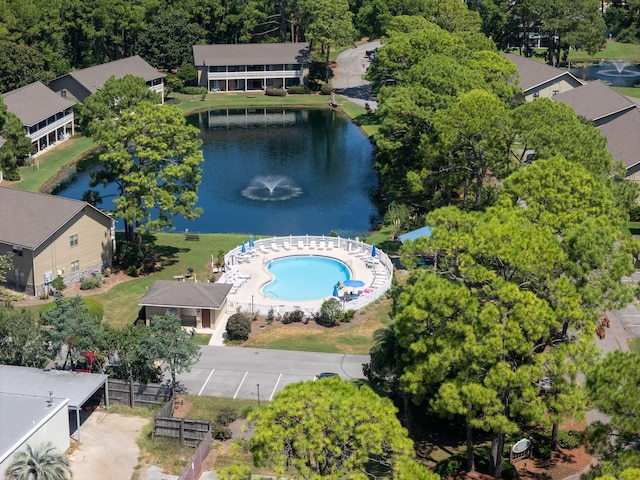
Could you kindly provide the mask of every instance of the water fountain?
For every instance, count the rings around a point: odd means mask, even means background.
[[[632,86],[640,81],[640,72],[637,65],[624,61],[601,61],[596,65],[572,70],[572,73],[583,80],[589,80],[600,79],[614,86]]]
[[[267,176],[260,176],[254,177],[248,186],[241,191],[242,195],[247,198],[254,200],[269,201],[282,201],[297,197],[302,194],[302,189],[294,185],[291,179],[285,176],[279,175],[269,175]]]

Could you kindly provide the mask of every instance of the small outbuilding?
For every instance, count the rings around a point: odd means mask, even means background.
[[[222,283],[167,281],[160,280],[155,282],[142,298],[138,304],[144,308],[144,318],[147,324],[154,315],[162,316],[170,312],[181,318],[183,326],[199,329],[214,328],[218,320],[226,309],[227,299],[233,285]]]

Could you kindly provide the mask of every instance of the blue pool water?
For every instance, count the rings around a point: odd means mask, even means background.
[[[339,282],[343,283],[350,278],[350,271],[344,263],[334,259],[316,256],[294,256],[274,260],[266,267],[275,278],[263,287],[262,291],[264,295],[271,298],[290,301],[299,301],[314,300],[333,295],[333,287]]]

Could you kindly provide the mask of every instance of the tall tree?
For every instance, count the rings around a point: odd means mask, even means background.
[[[355,29],[353,25],[353,15],[349,9],[348,0],[300,0],[300,7],[305,23],[304,29],[306,38],[310,41],[320,43],[325,51],[325,82],[329,81],[329,59],[332,46],[343,46],[350,45],[355,38]]]
[[[188,372],[197,361],[200,355],[199,347],[194,341],[195,330],[188,331],[182,328],[182,320],[174,314],[168,312],[165,316],[153,316],[150,320],[150,324],[138,346],[140,356],[147,359],[148,367],[154,367],[157,361],[162,362],[162,368],[170,373],[173,393],[175,396],[176,375],[183,372]]]
[[[2,170],[3,176],[6,180],[16,181],[20,179],[19,166],[23,165],[26,157],[33,152],[33,147],[30,140],[25,134],[24,126],[18,117],[14,113],[8,112],[0,94],[0,137],[5,141],[0,147],[0,170]]]
[[[44,340],[39,323],[30,312],[24,309],[17,309],[7,300],[4,305],[0,304],[0,364],[25,366],[39,368],[44,367],[48,360],[45,349]]]
[[[38,50],[27,45],[6,41],[0,42],[0,49],[3,53],[0,57],[0,92],[7,92],[16,89],[34,82],[39,81],[46,83],[53,78],[53,74],[48,71],[44,55]]]
[[[5,473],[6,480],[66,480],[71,478],[71,472],[68,459],[61,453],[50,443],[45,443],[34,447],[27,445],[26,449],[15,454]]]
[[[124,220],[127,240],[142,244],[142,234],[172,227],[172,218],[178,214],[190,219],[197,218],[202,212],[202,208],[194,208],[197,201],[197,191],[201,178],[200,164],[203,160],[198,128],[186,124],[185,118],[177,107],[165,105],[158,106],[143,102],[131,110],[127,110],[113,123],[103,124],[95,134],[97,141],[106,151],[99,157],[110,178],[117,184],[120,196],[114,201],[116,208],[114,215]]]
[[[287,467],[294,469],[301,478],[366,478],[367,466],[378,464],[392,472],[397,472],[401,461],[409,460],[413,454],[412,443],[396,417],[396,410],[391,401],[378,396],[367,386],[359,387],[335,377],[311,382],[303,382],[289,385],[268,405],[251,413],[248,420],[255,424],[255,434],[250,441],[255,464],[272,463],[283,473]],[[421,478],[430,478],[435,480],[437,476],[423,473]]]

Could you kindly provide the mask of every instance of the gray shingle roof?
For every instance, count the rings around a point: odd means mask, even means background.
[[[147,291],[138,304],[144,306],[151,306],[173,308],[196,308],[219,309],[222,305],[233,286],[232,284],[199,282],[184,282],[176,281],[160,280],[155,282],[151,288]]]
[[[578,85],[584,83],[570,73],[551,66],[522,56],[509,53],[502,53],[503,56],[515,63],[518,71],[520,81],[519,86],[525,93],[529,90],[545,83],[561,77],[566,76],[568,80]]]
[[[600,130],[607,139],[607,147],[615,160],[622,161],[627,169],[632,167],[640,162],[640,134],[640,110],[636,107],[621,114],[599,127]]]
[[[53,115],[75,105],[76,102],[63,98],[51,90],[40,82],[36,82],[3,94],[3,98],[8,110],[16,115],[24,125],[29,126],[35,125]]]
[[[194,66],[225,65],[253,65],[276,64],[306,64],[310,62],[309,43],[269,43],[263,44],[252,43],[248,44],[193,45]]]
[[[573,108],[577,114],[593,121],[596,121],[603,118],[629,109],[636,108],[636,104],[631,101],[598,79],[571,90],[554,96],[553,100],[561,102]]]
[[[150,81],[156,79],[165,77],[165,75],[159,72],[138,55],[71,72],[67,74],[88,89],[92,94],[102,87],[107,80],[112,76],[118,79],[130,74],[138,77],[142,77],[145,81]]]
[[[90,398],[93,393],[107,381],[109,375],[103,374],[80,373],[60,370],[44,370],[28,367],[0,365],[0,393],[5,393],[44,397],[49,397],[49,391],[53,392],[53,397],[69,398],[69,408],[78,408]]]
[[[0,238],[0,242],[34,250],[77,214],[85,208],[95,208],[84,202],[51,195],[29,192],[7,187],[0,187]]]

